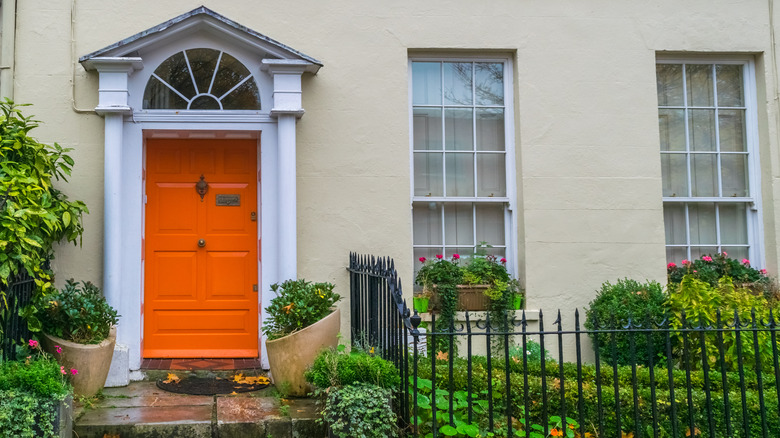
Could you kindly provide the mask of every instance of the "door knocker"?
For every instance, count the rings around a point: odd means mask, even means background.
[[[207,193],[209,185],[208,184],[205,180],[205,178],[203,174],[200,177],[200,178],[199,182],[197,182],[195,187],[197,192],[200,196],[201,198],[201,202],[203,202],[205,194]]]

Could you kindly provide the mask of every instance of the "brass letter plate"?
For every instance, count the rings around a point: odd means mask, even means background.
[[[240,194],[216,194],[216,206],[240,206]]]

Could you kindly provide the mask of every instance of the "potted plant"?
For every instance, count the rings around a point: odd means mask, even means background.
[[[304,372],[312,364],[319,350],[337,345],[340,325],[340,309],[333,307],[341,297],[333,291],[335,285],[328,283],[313,283],[302,280],[290,280],[271,286],[272,291],[277,295],[266,309],[268,316],[263,328],[263,332],[267,338],[266,346],[271,373],[271,380],[282,393],[292,396],[304,396],[311,390],[304,377]]]
[[[71,438],[72,434],[73,410],[73,398],[68,378],[78,372],[74,369],[68,369],[59,365],[53,357],[42,350],[38,341],[32,339],[19,351],[21,360],[0,363],[0,430],[3,436],[33,436]]]
[[[419,313],[424,313],[428,312],[431,293],[428,289],[424,289],[415,293],[413,297],[413,308]]]
[[[344,345],[340,345],[338,349],[329,349],[321,352],[306,375],[307,380],[317,388],[317,395],[321,396],[322,420],[327,423],[330,437],[344,438],[357,436],[382,438],[396,436],[396,418],[392,408],[391,391],[399,387],[401,381],[398,369],[390,362],[374,355],[372,347],[368,352],[355,349],[348,353]]]
[[[72,279],[68,279],[64,288],[53,295],[43,298],[40,306],[39,317],[42,324],[42,343],[44,350],[50,353],[57,353],[57,360],[66,368],[78,370],[78,374],[72,375],[71,380],[75,396],[92,397],[104,386],[112,360],[116,337],[115,325],[119,321],[117,311],[110,306],[102,295],[100,289],[90,282],[77,283]]]

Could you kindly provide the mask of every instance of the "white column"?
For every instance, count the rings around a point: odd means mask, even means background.
[[[320,66],[301,60],[275,60],[267,59],[262,61],[262,69],[273,75],[273,105],[270,116],[277,118],[278,136],[277,150],[278,164],[277,170],[278,196],[277,222],[278,226],[278,272],[280,281],[297,278],[297,197],[296,180],[297,176],[296,165],[296,121],[303,115],[302,100],[301,76],[306,70],[315,73]]]
[[[103,292],[109,304],[116,308],[120,308],[121,273],[122,239],[121,185],[122,179],[122,161],[123,115],[119,113],[106,113],[105,117],[104,170],[104,240],[103,269]]]
[[[297,177],[296,170],[296,115],[282,114],[278,116],[278,185],[279,189],[278,200],[278,222],[279,231],[278,235],[279,243],[279,278],[283,281],[289,279],[297,279],[297,196],[296,181]]]

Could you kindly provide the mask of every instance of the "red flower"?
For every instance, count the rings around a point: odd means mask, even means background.
[[[74,375],[78,374],[78,370],[76,369],[71,369],[71,374]]]
[[[502,264],[506,264],[507,261],[506,258],[501,258],[500,261]]]
[[[667,265],[667,269],[671,269],[676,268],[676,264],[672,262]]]
[[[420,257],[419,260],[421,263],[425,263],[427,259],[424,257]]]
[[[452,258],[455,260],[458,260],[460,258],[459,254],[455,253],[457,254],[453,254]]]
[[[437,254],[436,257],[438,259],[443,259],[443,255],[439,254]]]
[[[38,346],[38,341],[31,339],[30,339],[28,343],[30,347],[35,348],[39,347]]]

